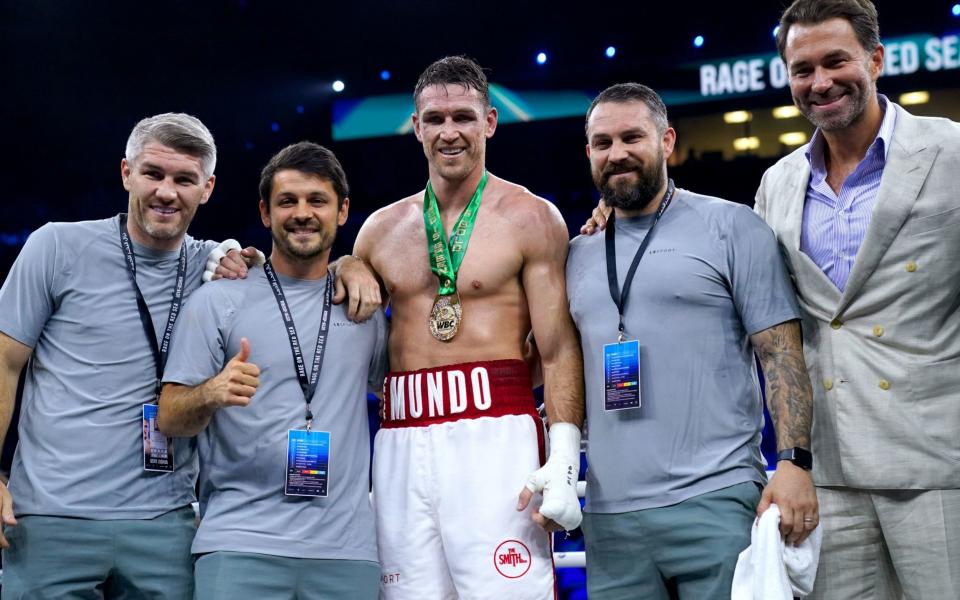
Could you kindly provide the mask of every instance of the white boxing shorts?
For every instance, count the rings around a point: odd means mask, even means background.
[[[416,371],[388,373],[384,387],[384,416],[374,444],[373,483],[381,573],[381,599],[447,599],[548,600],[557,597],[550,536],[530,519],[534,502],[521,513],[515,508],[528,476],[544,462],[544,429],[536,412],[528,368],[518,359],[449,365]]]

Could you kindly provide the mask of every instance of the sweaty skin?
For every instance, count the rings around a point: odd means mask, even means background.
[[[362,230],[356,245],[357,255],[365,259],[382,278],[393,307],[389,350],[392,369],[406,371],[452,363],[500,359],[523,359],[522,351],[531,323],[528,299],[523,283],[525,261],[534,252],[541,255],[540,264],[533,266],[545,276],[551,276],[550,262],[562,265],[565,258],[565,229],[562,244],[555,244],[553,262],[534,246],[544,243],[540,235],[563,226],[556,209],[521,187],[490,175],[469,245],[458,275],[458,288],[463,310],[463,321],[457,335],[449,342],[438,342],[429,332],[428,319],[438,288],[438,281],[430,270],[423,219],[423,191],[375,213]],[[440,211],[444,228],[448,237],[462,207]],[[537,280],[536,285],[564,291],[563,277],[554,277],[557,281]],[[537,294],[537,296],[553,296],[552,309],[560,308],[561,294]]]
[[[551,423],[568,422],[579,428],[583,421],[582,357],[566,298],[564,269],[569,237],[562,217],[554,205],[490,173],[467,250],[457,276],[457,286],[464,315],[458,334],[449,342],[440,342],[431,336],[428,319],[438,290],[438,280],[430,269],[423,215],[423,190],[372,214],[357,236],[354,255],[371,266],[381,279],[393,309],[389,343],[391,370],[406,371],[457,363],[501,359],[523,359],[529,332],[534,333],[543,366],[547,415]],[[484,171],[486,140],[492,136],[498,122],[495,109],[485,107],[474,90],[455,85],[427,87],[420,95],[413,125],[428,161],[431,184],[436,195],[441,220],[448,239],[454,225],[476,189]]]

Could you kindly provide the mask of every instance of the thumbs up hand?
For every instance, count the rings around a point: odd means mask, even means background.
[[[250,344],[248,338],[241,338],[239,352],[231,359],[220,373],[208,382],[206,397],[215,409],[230,406],[248,406],[259,385],[259,377],[260,371],[256,364],[247,362],[250,354]]]

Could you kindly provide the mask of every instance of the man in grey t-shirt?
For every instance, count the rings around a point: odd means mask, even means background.
[[[132,130],[121,165],[122,184],[129,193],[127,248],[135,265],[135,280],[148,310],[141,314],[121,239],[122,219],[46,224],[31,235],[0,290],[0,438],[10,423],[19,373],[27,365],[19,428],[19,439],[8,489],[2,485],[3,598],[38,597],[77,597],[92,594],[180,599],[191,595],[192,577],[189,548],[194,532],[192,509],[196,464],[193,444],[181,439],[173,445],[173,471],[145,471],[143,405],[155,402],[158,382],[157,344],[166,329],[183,263],[182,296],[198,287],[205,260],[216,244],[195,240],[185,233],[199,205],[208,201],[214,187],[215,145],[209,130],[193,116],[167,113],[144,119]],[[157,335],[149,339],[145,326],[149,320]]]
[[[619,84],[600,93],[587,112],[587,150],[595,183],[616,214],[605,235],[577,237],[571,244],[566,270],[571,313],[580,332],[584,359],[589,439],[587,501],[584,517],[589,597],[667,598],[671,588],[682,598],[728,598],[737,555],[749,544],[752,519],[775,501],[783,514],[781,529],[789,542],[802,541],[817,524],[816,500],[807,465],[783,461],[761,497],[765,465],[759,449],[762,409],[753,353],[759,354],[766,378],[769,405],[777,430],[779,448],[809,458],[811,391],[799,342],[798,308],[772,233],[748,207],[676,189],[666,176],[666,162],[676,140],[661,99],[653,90],[638,84]]]
[[[330,306],[333,282],[328,272],[328,258],[338,225],[346,221],[349,204],[346,176],[333,153],[319,145],[304,142],[285,148],[271,159],[261,175],[261,217],[273,236],[272,256],[263,269],[252,269],[247,280],[220,280],[207,285],[191,297],[178,324],[160,403],[160,428],[171,436],[199,436],[201,522],[194,544],[197,596],[206,599],[249,597],[266,598],[377,598],[380,575],[372,511],[369,499],[369,433],[366,408],[367,389],[380,390],[386,365],[386,324],[382,310],[362,324],[349,321],[345,305]],[[321,450],[314,454],[297,440],[303,438]]]

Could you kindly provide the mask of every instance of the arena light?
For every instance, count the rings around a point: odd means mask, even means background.
[[[960,17],[960,3],[959,3],[952,5],[951,12],[954,17]]]
[[[544,52],[539,52],[536,57],[536,62],[540,65],[544,65],[547,61],[547,54]]]
[[[345,84],[342,80],[337,80],[332,83],[332,87],[333,91],[338,93],[342,92],[345,88]]]
[[[384,81],[386,81],[390,80],[391,76],[391,72],[385,69],[380,72],[380,79]]]
[[[760,142],[759,138],[755,136],[751,136],[749,137],[743,137],[734,139],[733,144],[734,149],[738,151],[745,151],[759,149]]]
[[[788,146],[798,146],[807,142],[808,138],[806,133],[801,131],[796,132],[790,132],[780,135],[778,139],[781,144]]]
[[[775,39],[780,29],[780,26],[778,25],[774,27],[772,31],[772,35]]]
[[[728,112],[723,114],[723,119],[725,123],[732,124],[746,123],[752,120],[752,114],[751,112],[744,110]]]
[[[702,35],[698,35],[694,37],[693,42],[694,47],[699,48],[703,46],[705,41],[704,37]]]
[[[797,107],[793,105],[785,105],[773,109],[772,113],[774,118],[779,119],[785,119],[798,117],[801,113]]]
[[[929,103],[929,92],[925,91],[915,91],[902,94],[899,97],[899,103],[902,105],[914,105]]]
[[[605,51],[605,54],[607,58],[613,58],[616,54],[616,48],[613,46],[608,46]]]

